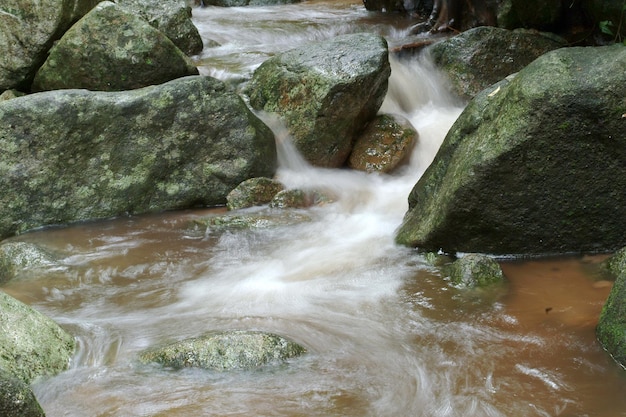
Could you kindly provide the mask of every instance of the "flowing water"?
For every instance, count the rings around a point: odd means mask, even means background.
[[[15,238],[38,243],[63,257],[60,266],[5,284],[3,290],[52,317],[77,337],[80,346],[68,372],[36,383],[33,389],[48,416],[472,416],[626,416],[626,376],[596,342],[593,329],[611,285],[598,279],[598,257],[502,263],[507,280],[503,286],[488,290],[462,291],[454,287],[416,251],[394,245],[392,237],[407,208],[406,197],[463,107],[446,93],[443,82],[425,60],[392,58],[392,78],[383,110],[402,114],[410,119],[421,135],[409,165],[390,176],[311,168],[291,150],[288,135],[275,125],[280,159],[279,178],[290,187],[319,187],[336,195],[336,202],[301,211],[311,220],[296,225],[239,231],[198,231],[189,227],[190,220],[221,211],[212,209],[139,216],[37,231]],[[252,70],[273,53],[345,33],[368,30],[384,34],[392,45],[401,43],[410,23],[397,16],[376,19],[358,3],[316,1],[287,6],[221,9],[210,7],[194,10],[194,19],[204,39],[221,43],[196,57],[202,72],[236,83],[249,77]],[[285,364],[246,372],[219,373],[193,369],[172,371],[138,363],[137,354],[144,348],[221,329],[245,329],[275,332],[306,346],[308,353]]]

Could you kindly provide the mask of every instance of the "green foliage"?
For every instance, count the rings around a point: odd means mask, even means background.
[[[622,39],[621,30],[626,12],[626,0],[624,0],[618,24],[617,25],[611,20],[605,20],[598,22],[598,26],[601,32],[606,35],[614,37],[614,42],[618,43],[621,42],[626,46],[626,39]]]

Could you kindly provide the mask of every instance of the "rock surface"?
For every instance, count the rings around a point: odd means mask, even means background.
[[[15,299],[0,291],[0,367],[26,383],[32,383],[37,377],[54,375],[66,369],[74,352],[75,344],[73,337],[66,332],[49,318]]]
[[[36,244],[25,242],[5,242],[0,245],[0,284],[4,283],[12,279],[17,277],[19,273],[26,269],[35,269],[48,267],[56,264],[56,260],[54,256],[41,248]]]
[[[225,204],[227,194],[240,183],[248,178],[274,175],[277,163],[274,136],[270,129],[251,113],[241,98],[227,89],[224,83],[209,77],[194,76],[179,79],[157,86],[122,92],[91,92],[83,90],[66,90],[34,94],[0,103],[0,147],[3,151],[0,155],[0,234],[2,238],[40,226],[137,213]]]
[[[388,173],[392,171],[402,163],[408,159],[418,136],[417,132],[408,120],[402,117],[388,114],[383,114],[376,117],[367,127],[363,133],[359,136],[354,145],[348,161],[348,166],[353,169],[369,172],[377,172]]]
[[[465,254],[462,258],[458,259],[451,264],[448,270],[451,282],[456,285],[469,288],[485,287],[497,283],[502,282],[504,278],[502,271],[498,263],[493,259],[487,256],[479,254]]]
[[[496,254],[545,254],[613,251],[626,245],[626,179],[623,162],[626,158],[626,117],[623,112],[626,93],[626,47],[617,45],[609,47],[583,48],[564,48],[547,53],[522,70],[511,80],[505,80],[480,93],[466,108],[450,130],[433,162],[409,195],[409,210],[396,236],[398,242],[428,251],[469,252]]]
[[[106,91],[128,90],[166,82],[181,77],[198,74],[198,70],[190,59],[161,32],[142,19],[112,2],[104,1],[93,9],[63,35],[50,50],[48,58],[36,74],[32,87],[34,91],[77,88]]]
[[[142,352],[140,356],[141,361],[146,363],[155,362],[176,369],[188,367],[195,367],[219,371],[245,370],[254,369],[264,365],[283,361],[303,354],[307,351],[301,346],[280,336],[269,333],[249,331],[224,331],[211,333],[201,337],[184,340],[161,348],[152,349]]]
[[[386,94],[390,72],[387,43],[380,35],[360,33],[340,36],[330,40],[309,45],[277,55],[265,61],[254,73],[251,81],[246,90],[253,108],[276,114],[282,119],[293,138],[293,143],[306,160],[315,165],[326,167],[338,167],[344,164],[351,151],[354,138],[376,114]]]
[[[229,210],[235,210],[260,205],[268,204],[276,194],[285,188],[283,184],[276,180],[264,177],[252,178],[244,181],[231,191],[227,196],[227,206]]]
[[[29,385],[23,381],[13,376],[0,368],[0,415],[4,417],[44,417],[45,414],[35,397]]]
[[[0,92],[12,88],[28,91],[36,72],[46,59],[48,50],[52,45],[73,23],[79,19],[101,0],[1,0],[0,5],[0,50],[2,54],[0,61]]]
[[[622,367],[626,368],[626,248],[623,248],[612,256],[608,261],[610,269],[616,279],[608,298],[602,310],[596,332],[598,340],[604,348]]]
[[[163,0],[147,3],[141,0],[114,0],[117,4],[146,20],[152,26],[162,32],[183,52],[188,55],[195,55],[200,53],[203,48],[203,42],[198,30],[191,20],[192,14],[192,8],[188,6],[184,0]]]
[[[517,72],[540,56],[549,51],[565,46],[565,41],[553,35],[521,29],[511,31],[504,29],[492,27],[478,27],[432,45],[427,48],[427,52],[433,60],[436,66],[444,72],[450,80],[452,89],[456,94],[465,99],[472,98],[482,90],[512,74]]]

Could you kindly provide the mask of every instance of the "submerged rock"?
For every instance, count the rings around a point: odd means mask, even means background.
[[[499,254],[539,254],[613,251],[626,245],[626,179],[623,162],[626,158],[626,118],[624,114],[626,47],[618,45],[609,47],[583,48],[564,48],[547,53],[522,70],[511,80],[505,80],[480,93],[466,108],[451,128],[433,162],[409,195],[409,209],[397,234],[397,242],[429,251],[468,252]]]
[[[26,242],[5,242],[0,245],[0,284],[8,281],[14,278],[25,269],[35,269],[48,267],[57,263],[54,256],[35,244]]]
[[[198,70],[190,59],[161,32],[136,15],[132,14],[110,1],[103,1],[66,32],[63,36],[52,48],[46,61],[36,74],[33,84],[33,90],[37,91],[74,88],[83,88],[91,90],[114,91],[133,89],[166,82],[180,77],[198,74]]]
[[[0,91],[12,89],[28,90],[37,70],[46,59],[48,50],[52,45],[71,25],[102,0],[2,0],[0,7],[0,50],[2,54],[0,66]]]
[[[195,367],[217,371],[248,370],[257,368],[269,364],[282,362],[288,359],[302,355],[306,352],[305,348],[280,336],[270,333],[251,331],[221,331],[207,334],[201,337],[188,339],[160,348],[152,349],[140,353],[140,360],[145,363],[154,362],[161,364],[166,367],[177,369],[188,367]]]
[[[348,161],[348,166],[354,169],[369,172],[378,172],[389,173],[399,166],[402,162],[406,161],[410,155],[418,136],[417,132],[408,120],[399,116],[387,114],[383,114],[378,116],[368,125],[366,129],[356,140]]]
[[[0,368],[0,415],[4,417],[44,417],[45,414],[35,397],[29,385],[23,381]]]
[[[293,139],[293,143],[306,160],[317,166],[338,167],[344,164],[351,151],[354,138],[376,114],[386,94],[390,72],[387,43],[383,37],[372,34],[361,33],[339,36],[330,40],[309,45],[277,55],[265,61],[255,72],[246,90],[253,108],[276,114],[283,120]]]
[[[312,205],[313,196],[303,190],[299,189],[290,189],[288,190],[283,190],[277,193],[272,199],[269,204],[270,207],[275,208],[303,208],[308,207]]]
[[[34,94],[0,103],[0,196],[0,238],[40,226],[123,215],[193,207],[223,205],[229,192],[244,180],[254,177],[274,175],[277,161],[273,132],[251,113],[241,98],[228,90],[223,82],[209,77],[196,76],[182,78],[161,85],[123,92],[92,92],[84,90],[66,90]]]
[[[452,283],[459,286],[471,288],[482,287],[497,283],[502,282],[504,278],[502,271],[498,263],[493,259],[487,256],[479,254],[465,254],[462,258],[458,259],[451,264],[448,269],[449,276]]]
[[[235,210],[260,205],[268,204],[276,194],[285,188],[283,184],[276,180],[264,177],[252,178],[244,181],[231,191],[227,196],[227,206],[229,210]]]
[[[598,340],[606,351],[624,368],[626,368],[626,248],[623,248],[606,261],[609,270],[616,278],[608,298],[602,310],[596,332]]]
[[[203,48],[203,42],[198,30],[191,20],[192,14],[192,8],[183,0],[162,0],[148,3],[140,0],[114,0],[117,4],[139,16],[145,20],[152,26],[162,32],[183,52],[188,55],[195,55],[200,53]]]
[[[219,215],[213,215],[200,218],[192,221],[192,227],[197,229],[199,227],[203,228],[202,233],[207,229],[211,230],[240,229],[260,229],[284,226],[288,226],[305,222],[311,221],[311,218],[305,214],[290,210],[265,210],[241,211]]]
[[[485,27],[471,29],[458,35],[434,44],[427,48],[427,52],[437,67],[446,74],[451,83],[452,90],[461,97],[467,99],[471,98],[486,88],[510,75],[519,71],[538,57],[549,51],[565,46],[565,41],[550,34],[520,29],[512,31],[494,27]]]
[[[15,299],[0,291],[0,369],[4,369],[26,383],[30,383],[38,377],[54,375],[66,369],[74,352],[75,344],[73,337],[66,332],[49,318]]]

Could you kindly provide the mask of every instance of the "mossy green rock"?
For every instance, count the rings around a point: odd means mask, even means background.
[[[227,89],[224,83],[210,77],[195,76],[178,79],[161,85],[123,92],[92,92],[84,90],[66,90],[34,94],[0,103],[0,238],[40,226],[122,215],[203,206],[224,205],[229,192],[247,178],[262,176],[273,176],[277,165],[274,137],[270,129],[251,113],[241,98]]]
[[[1,0],[0,5],[0,49],[2,53],[0,67],[0,91],[14,88],[27,91],[37,70],[46,59],[48,51],[52,45],[73,23],[79,19],[101,0]]]
[[[195,55],[200,53],[203,48],[203,42],[198,30],[191,20],[192,14],[192,8],[188,6],[184,0],[163,0],[147,3],[141,0],[114,0],[117,4],[146,20],[152,26],[162,32],[183,52],[188,55]]]
[[[452,90],[459,96],[466,99],[472,98],[481,91],[493,84],[518,71],[546,52],[565,46],[565,41],[547,33],[519,29],[514,31],[493,27],[478,27],[432,45],[427,48],[427,52],[431,57],[438,68],[442,70],[450,81]]]
[[[5,242],[0,245],[0,284],[15,278],[25,269],[35,269],[48,267],[56,264],[56,259],[52,254],[35,244],[26,242]]]
[[[275,56],[265,61],[255,72],[246,90],[253,108],[276,114],[283,120],[293,139],[293,143],[306,160],[317,166],[332,167],[342,166],[350,154],[354,138],[376,114],[386,94],[390,72],[387,43],[382,36],[361,33],[341,36],[319,43],[310,44]]]
[[[438,153],[409,196],[409,210],[396,236],[397,242],[427,251],[503,254],[539,254],[614,251],[626,245],[626,176],[623,169],[626,156],[626,120],[624,116],[626,91],[626,47],[616,45],[609,47],[583,48],[563,48],[543,55],[521,71],[511,80],[505,80],[480,93],[465,109],[448,133]]]
[[[52,320],[28,306],[0,291],[0,367],[26,383],[30,383],[38,377],[54,375],[67,369],[75,348],[75,342],[72,336],[67,333]]]
[[[608,298],[602,310],[596,330],[596,334],[599,341],[604,348],[622,367],[626,368],[626,269],[624,261],[626,254],[626,250],[622,250],[615,256],[612,271],[617,273],[615,282],[612,288]]]
[[[400,116],[385,114],[381,114],[376,117],[356,140],[348,161],[348,166],[353,169],[369,172],[378,172],[389,173],[399,166],[402,162],[407,161],[418,137],[418,133],[408,120]]]
[[[36,91],[75,88],[83,88],[91,90],[114,91],[133,89],[166,82],[181,77],[198,74],[198,70],[193,63],[169,38],[142,19],[112,2],[103,1],[68,30],[52,48],[46,61],[36,74],[32,88]]]
[[[252,178],[244,181],[240,184],[227,195],[227,206],[229,210],[234,210],[261,205],[268,204],[276,194],[284,189],[284,185],[280,182],[270,178],[260,177],[258,178]]]
[[[140,360],[145,363],[155,362],[171,368],[178,369],[188,367],[195,367],[217,371],[248,370],[273,363],[278,363],[303,354],[307,351],[300,345],[275,334],[251,331],[222,331],[208,334],[204,336],[185,340],[160,348],[152,349],[140,353]]]
[[[36,399],[29,385],[23,381],[0,368],[0,415],[4,417],[44,417],[45,414]]]
[[[469,288],[483,287],[502,282],[504,278],[502,271],[498,263],[493,259],[487,256],[479,254],[466,254],[461,258],[456,260],[449,266],[448,271],[451,282],[456,285]]]

